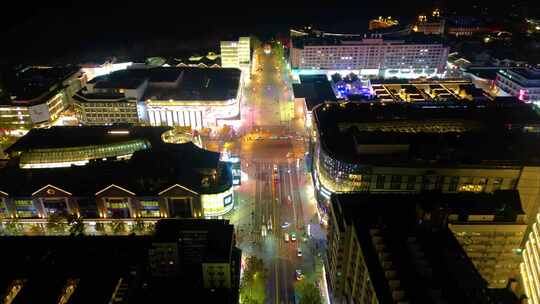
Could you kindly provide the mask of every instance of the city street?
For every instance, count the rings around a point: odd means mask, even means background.
[[[267,272],[266,303],[295,303],[295,283],[298,279],[297,270],[301,271],[303,278],[313,279],[315,275],[317,253],[321,251],[324,235],[320,228],[310,182],[304,163],[305,142],[301,132],[303,127],[297,127],[293,120],[291,84],[286,71],[284,61],[273,53],[268,56],[259,49],[255,51],[256,72],[246,90],[245,104],[242,105],[243,135],[240,146],[242,169],[246,176],[237,190],[237,204],[230,218],[237,228],[238,245],[243,251],[243,256],[256,256],[263,259]]]

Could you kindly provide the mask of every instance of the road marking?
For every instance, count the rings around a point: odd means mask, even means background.
[[[278,304],[279,304],[279,275],[278,264],[277,264],[279,261],[277,258],[274,264],[275,272],[275,303]]]

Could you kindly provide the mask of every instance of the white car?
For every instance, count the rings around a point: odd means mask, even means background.
[[[297,240],[296,235],[296,233],[292,232],[294,233],[291,233],[290,237],[293,242]]]
[[[281,226],[281,228],[285,229],[286,228],[290,226],[290,223],[285,221]]]
[[[268,231],[272,231],[272,221],[270,219],[268,220],[267,229]]]
[[[285,242],[289,242],[289,234],[288,233],[284,233],[284,240]]]
[[[298,247],[297,250],[297,255],[298,257],[302,257],[302,251],[300,247]]]

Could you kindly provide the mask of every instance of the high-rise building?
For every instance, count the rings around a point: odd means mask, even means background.
[[[528,299],[529,303],[535,304],[540,303],[540,283],[539,279],[540,271],[540,235],[539,231],[540,219],[540,214],[537,214],[533,219],[532,229],[528,233],[526,242],[522,253],[523,261],[520,266],[522,288],[525,294]]]
[[[540,103],[540,69],[531,68],[527,69],[515,69],[499,70],[495,81],[495,85],[502,90],[507,93],[518,98],[520,100],[527,103]]]
[[[487,284],[452,233],[444,224],[444,217],[435,201],[421,195],[363,194],[340,194],[332,197],[331,214],[328,231],[328,275],[334,303],[435,303],[439,302],[456,303],[499,303],[489,290]],[[450,206],[453,199],[459,200],[460,195],[456,194],[447,197],[447,202]]]
[[[239,58],[238,53],[238,47],[239,41],[220,41],[220,51],[222,66],[226,68],[239,68],[240,66]]]
[[[312,33],[301,36],[291,36],[292,44],[290,59],[293,72],[300,74],[327,72],[331,74],[341,70],[345,73],[355,72],[362,75],[374,75],[382,77],[415,78],[422,76],[432,76],[444,73],[449,49],[437,38],[411,36],[396,38],[384,37],[380,34],[364,35],[338,35],[327,33]]]
[[[527,226],[526,218],[521,206],[518,191],[512,190],[507,191],[501,190],[491,194],[472,194],[468,193],[437,195],[433,197],[432,203],[444,206],[449,229],[451,230],[478,271],[487,282],[489,288],[505,288],[511,280],[519,280],[519,264],[521,260],[520,250]]]
[[[220,43],[221,57],[222,67],[227,68],[238,68],[244,70],[245,68],[248,72],[251,62],[250,37],[240,37],[238,41],[221,41]]]

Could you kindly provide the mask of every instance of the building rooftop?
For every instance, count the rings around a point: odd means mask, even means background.
[[[523,132],[527,128],[537,128],[540,122],[540,118],[530,105],[511,103],[499,103],[458,105],[452,103],[439,106],[416,106],[412,104],[365,104],[347,103],[345,104],[327,104],[316,107],[314,111],[314,119],[321,138],[321,146],[332,157],[349,163],[360,163],[404,165],[425,164],[435,165],[484,164],[511,164],[536,163],[540,161],[537,155],[540,150],[540,133]],[[384,145],[397,148],[401,144],[401,149],[391,149],[391,152],[379,153],[372,149],[376,145]]]
[[[293,90],[295,98],[305,98],[308,111],[310,111],[316,106],[326,101],[335,101],[337,100],[334,92],[328,80],[325,75],[300,75],[300,79],[301,83],[297,84],[293,84]]]
[[[401,291],[401,299],[413,303],[432,303],[436,302],[461,303],[491,303],[488,295],[487,285],[450,231],[439,223],[436,216],[432,216],[430,220],[419,221],[417,212],[419,195],[410,195],[408,200],[406,195],[380,194],[343,194],[332,196],[332,209],[338,221],[353,227],[360,243],[360,247],[379,303],[394,303],[394,297],[400,292],[392,293],[397,290]],[[392,279],[388,279],[389,272],[393,274]]]
[[[475,87],[470,81],[462,79],[456,79],[434,80],[430,79],[422,80],[392,79],[386,79],[384,80],[376,79],[371,81],[371,87],[376,98],[381,101],[386,102],[424,102],[471,101],[488,100],[491,98],[481,90]]]
[[[540,69],[534,69],[531,68],[527,69],[513,69],[509,71],[509,72],[517,74],[523,77],[528,80],[540,80]]]
[[[3,74],[3,84],[7,92],[11,98],[3,99],[2,105],[22,105],[27,106],[42,103],[55,94],[63,87],[62,82],[81,70],[77,67],[73,66],[68,66],[64,67],[28,67],[15,71],[10,71]]]
[[[114,102],[128,102],[130,101],[135,102],[135,100],[128,99],[123,93],[108,92],[106,93],[89,93],[83,88],[76,93],[73,97],[73,99],[79,102],[94,102],[92,103],[101,102],[111,103]]]
[[[163,144],[161,137],[163,133],[172,129],[169,127],[145,127],[129,126],[95,126],[73,127],[69,126],[61,127],[57,126],[49,128],[32,129],[28,133],[6,149],[7,153],[33,151],[41,149],[53,149],[101,145],[124,142],[139,139],[145,139],[153,145],[159,145]]]
[[[396,31],[393,29],[387,29],[385,30],[376,30],[371,33],[359,34],[347,34],[327,33],[319,31],[313,31],[310,33],[306,33],[303,35],[292,36],[292,45],[296,48],[303,48],[306,46],[333,45],[377,44],[442,44],[442,39],[439,37],[426,37],[425,35],[415,34],[403,35],[408,32],[404,30]],[[387,31],[390,35],[384,35]]]
[[[199,219],[161,219],[156,225],[154,238],[154,242],[182,242],[183,232],[190,231],[208,231],[207,235],[204,241],[208,246],[202,258],[205,262],[214,261],[221,261],[230,259],[231,255],[231,251],[234,246],[234,226],[230,224],[228,220],[221,220],[217,219],[213,220]]]
[[[85,165],[57,168],[23,169],[19,167],[19,158],[14,158],[0,173],[0,190],[14,196],[27,196],[46,185],[51,184],[68,192],[83,195],[93,195],[113,184],[137,195],[157,195],[162,191],[177,184],[197,193],[211,193],[222,192],[232,186],[232,178],[229,165],[219,161],[219,153],[213,152],[199,148],[191,142],[180,144],[166,144],[161,139],[161,135],[167,128],[137,127],[119,130],[112,127],[54,127],[50,129],[34,129],[10,148],[9,153],[23,152],[21,159],[27,153],[34,153],[38,156],[50,158],[52,162],[56,161],[56,155],[63,155],[65,149],[77,147],[96,149],[111,143],[123,143],[130,144],[135,140],[149,143],[146,148],[129,150],[132,155],[129,160],[121,160],[108,156],[106,160],[90,158],[90,162]],[[130,134],[110,134],[108,130],[115,132],[123,132],[128,129]],[[206,181],[208,176],[213,174],[217,175],[214,180]],[[86,149],[83,153],[90,153]]]
[[[158,101],[179,100],[187,101],[194,100],[224,100],[236,98],[240,85],[241,70],[230,68],[211,69],[205,68],[195,68],[188,67],[184,68],[166,68],[182,74],[178,86],[172,87],[162,87],[154,84],[157,80],[154,78],[150,78],[150,83],[144,95],[143,99],[160,100]]]

